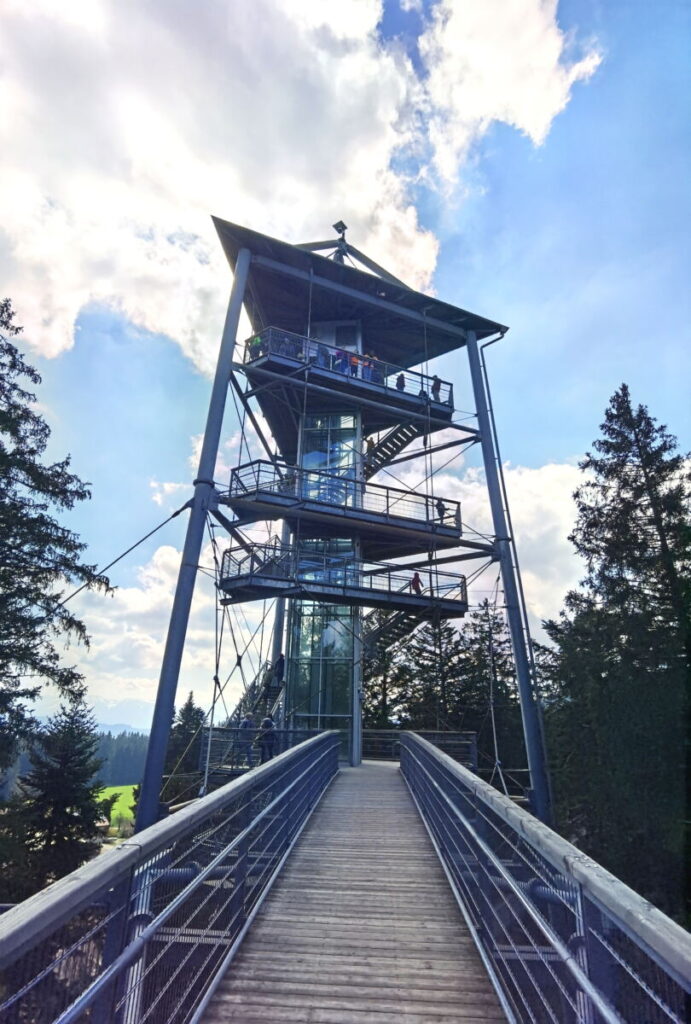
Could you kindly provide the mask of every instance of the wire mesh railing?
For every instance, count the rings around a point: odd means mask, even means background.
[[[112,1022],[120,1024],[184,1024],[197,1019],[313,808],[338,770],[338,735],[324,732],[154,826],[63,879],[0,917],[0,1018],[4,1024],[54,1024]]]
[[[450,756],[454,760],[465,765],[471,770],[477,770],[477,733],[468,731],[462,732],[439,730],[425,731],[416,733]],[[400,741],[404,731],[397,729],[366,729],[362,730],[362,758],[367,759],[400,761]]]
[[[303,584],[307,590],[313,584],[325,589],[333,588],[370,593],[373,597],[411,595],[432,600],[442,599],[467,604],[466,580],[462,575],[431,569],[406,570],[394,564],[370,562],[360,563],[349,557],[327,554],[322,555],[277,543],[265,544],[253,544],[226,550],[223,555],[219,584],[222,588],[252,576],[256,579],[278,580]]]
[[[385,391],[417,397],[423,401],[443,406],[453,412],[453,385],[435,375],[429,375],[407,369],[371,356],[336,347],[292,332],[271,326],[247,339],[244,346],[243,363],[249,364],[270,355],[337,374],[349,380],[361,380],[380,387]]]
[[[229,726],[203,727],[200,755],[200,764],[205,767],[208,755],[210,771],[218,773],[224,770],[236,770],[250,768],[284,752],[312,737],[318,735],[321,730],[274,728],[270,730],[263,729],[260,723],[248,728]]]
[[[459,501],[377,484],[366,484],[347,475],[308,470],[287,466],[280,473],[276,466],[267,460],[256,460],[238,467],[230,473],[229,499],[256,499],[262,494],[345,508],[351,508],[376,514],[386,520],[407,519],[419,524],[437,525],[454,528],[461,534],[461,510]]]
[[[562,1024],[590,1024],[632,1022],[643,1024],[681,1024],[686,1021],[691,989],[691,936],[576,848],[416,734],[408,733],[401,738],[401,769],[440,856],[450,882],[511,1021]]]

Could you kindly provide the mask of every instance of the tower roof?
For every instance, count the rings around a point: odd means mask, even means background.
[[[230,266],[234,270],[239,249],[249,248],[252,257],[245,302],[254,330],[275,326],[307,335],[309,324],[320,321],[361,321],[364,351],[407,368],[464,346],[466,330],[473,330],[479,340],[507,330],[505,326],[387,279],[238,225],[213,217],[214,222]]]

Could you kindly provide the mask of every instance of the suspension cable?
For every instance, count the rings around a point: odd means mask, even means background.
[[[107,565],[97,571],[96,575],[101,575],[121,560],[178,515],[185,509],[191,506],[191,499],[170,515],[166,519],[128,548]],[[62,606],[72,599],[84,589],[89,586],[88,582],[83,584],[76,590],[67,597],[58,602],[58,606]]]

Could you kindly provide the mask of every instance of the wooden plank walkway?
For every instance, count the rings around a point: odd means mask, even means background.
[[[442,1024],[506,1020],[397,765],[383,762],[364,762],[360,768],[343,768],[305,830],[203,1017],[205,1024],[233,1021],[245,1024],[296,1022],[315,1024]]]

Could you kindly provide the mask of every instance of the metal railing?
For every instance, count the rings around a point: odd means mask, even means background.
[[[205,766],[208,752],[211,773],[220,769],[242,769],[255,766],[265,755],[269,746],[271,756],[276,756],[319,734],[320,730],[296,729],[283,729],[275,728],[267,734],[258,725],[251,729],[243,729],[232,726],[214,726],[211,730],[207,727],[202,728],[202,739],[200,757],[200,765]]]
[[[453,385],[437,377],[406,369],[366,354],[360,354],[274,327],[268,327],[261,332],[247,339],[244,346],[243,363],[249,364],[270,354],[341,375],[346,378],[357,379],[379,386],[387,391],[415,396],[423,401],[444,406],[453,411]]]
[[[440,731],[421,731],[415,734],[426,739],[435,746],[449,755],[453,760],[463,764],[473,771],[477,769],[477,734],[473,732]],[[362,729],[362,757],[366,759],[400,761],[400,737],[406,733],[398,729]]]
[[[229,498],[252,498],[260,492],[343,508],[347,507],[378,514],[385,519],[409,519],[421,524],[441,525],[457,529],[461,533],[461,504],[453,500],[376,484],[366,484],[347,475],[301,469],[287,465],[281,475],[276,466],[267,460],[256,460],[238,467],[230,473]]]
[[[657,1024],[686,1021],[691,985],[691,936],[578,849],[417,735],[409,733],[402,736],[401,768],[510,1021],[562,1024],[588,1024],[634,1022]]]
[[[276,543],[267,545],[257,544],[225,550],[222,560],[220,585],[247,577],[287,581],[331,587],[364,591],[378,595],[413,594],[421,597],[467,602],[466,580],[464,576],[431,569],[403,570],[398,565],[371,562],[359,563],[338,556],[313,554]],[[413,582],[416,574],[419,581]]]
[[[199,1020],[208,999],[315,805],[338,770],[336,734],[324,732],[154,826],[72,873],[0,917],[0,1018],[4,1024],[65,1024],[79,1022],[126,1024],[178,1024]]]

